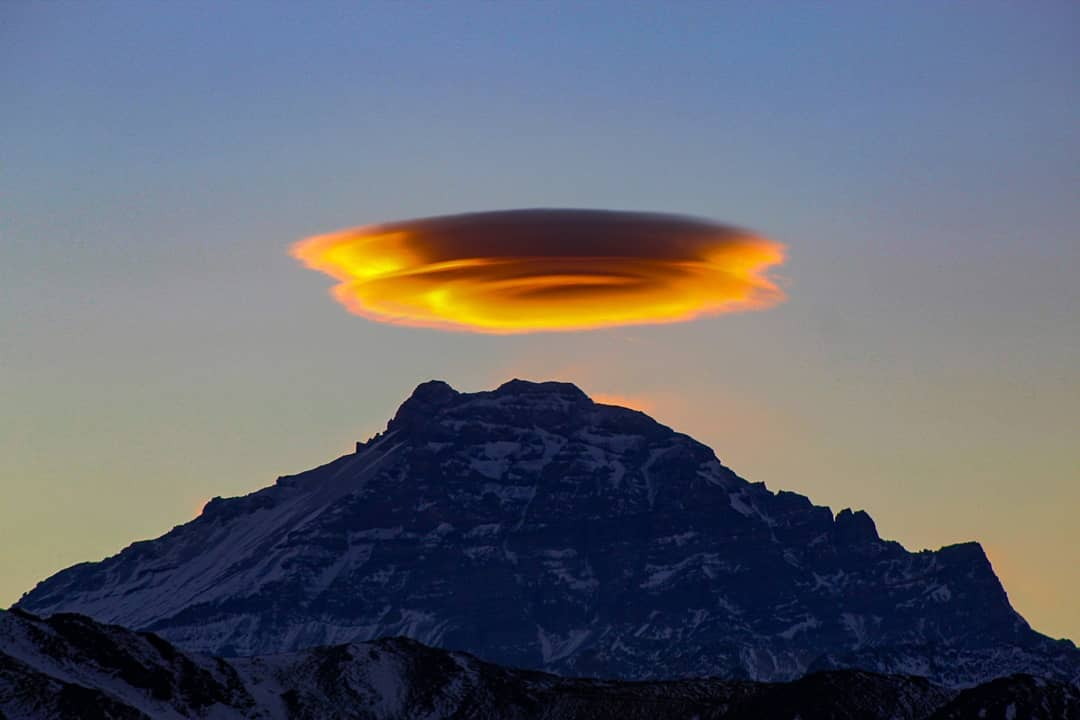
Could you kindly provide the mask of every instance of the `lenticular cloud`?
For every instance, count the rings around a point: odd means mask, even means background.
[[[351,312],[379,322],[485,333],[516,333],[581,330],[623,325],[679,322],[701,316],[768,308],[783,300],[783,294],[767,272],[784,261],[784,246],[751,233],[698,219],[670,215],[592,210],[531,209],[466,214],[396,222],[350,229],[304,239],[293,246],[290,253],[308,267],[328,274],[338,281],[331,294]]]

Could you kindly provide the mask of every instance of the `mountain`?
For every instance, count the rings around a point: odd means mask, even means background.
[[[638,679],[712,676],[772,681],[795,679],[808,671],[843,668],[925,676],[947,687],[964,687],[1017,672],[1080,683],[1080,651],[1069,641],[1054,641],[1033,631],[1013,608],[980,546],[974,542],[914,553],[880,537],[866,512],[832,512],[801,495],[747,482],[725,467],[709,448],[633,410],[595,403],[572,384],[513,381],[489,392],[461,393],[437,380],[419,386],[381,433],[350,454],[247,496],[210,501],[199,517],[152,541],[138,542],[102,562],[78,564],[40,583],[16,605],[37,615],[72,612],[160,635],[184,649],[228,656],[249,656],[403,635],[437,647],[467,651],[491,662],[566,675]]]
[[[337,645],[278,655],[230,660],[183,652],[158,636],[97,623],[80,615],[58,614],[46,620],[17,611],[0,613],[0,718],[45,720],[178,718],[368,720],[466,718],[473,720],[597,720],[618,718],[622,720],[757,720],[767,718],[890,720],[961,720],[969,718],[1059,720],[1080,717],[1080,689],[1021,675],[1005,678],[958,693],[934,685],[922,677],[880,675],[854,670],[821,672],[784,684],[708,679],[640,683],[566,678],[491,665],[467,654],[434,649],[404,638],[387,638],[370,643]]]

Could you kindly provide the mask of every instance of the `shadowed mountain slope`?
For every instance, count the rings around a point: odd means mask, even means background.
[[[404,638],[318,648],[271,656],[227,660],[183,652],[155,635],[97,623],[83,616],[59,614],[47,620],[18,612],[0,612],[0,716],[9,720],[35,720],[212,718],[216,720],[412,720],[416,718],[474,720],[751,720],[798,717],[804,720],[949,720],[1022,718],[1033,720],[1067,720],[1080,714],[1077,688],[1016,675],[957,693],[918,677],[881,675],[855,670],[817,672],[790,683],[761,683],[743,680],[695,679],[660,682],[628,682],[568,678],[495,666],[467,654],[434,649]]]
[[[158,634],[185,649],[231,656],[263,654],[401,635],[435,646],[470,652],[491,662],[570,675],[647,679],[705,676],[787,681],[810,670],[855,667],[878,672],[916,674],[955,688],[1018,672],[1080,682],[1080,653],[1072,643],[1038,635],[1013,609],[979,544],[970,543],[914,553],[879,537],[868,514],[815,506],[806,497],[747,482],[725,467],[709,448],[633,410],[594,403],[574,385],[513,380],[490,392],[462,393],[437,380],[419,386],[381,433],[351,454],[247,496],[210,501],[199,517],[153,541],[138,542],[103,562],[79,564],[47,579],[22,598],[17,607],[39,614],[72,612]]]

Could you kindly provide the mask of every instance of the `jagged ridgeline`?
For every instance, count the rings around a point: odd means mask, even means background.
[[[709,448],[631,409],[597,404],[571,384],[512,381],[489,392],[460,393],[441,381],[420,385],[382,432],[353,453],[244,497],[212,500],[201,516],[153,541],[135,543],[112,558],[63,570],[25,595],[17,606],[38,615],[74,611],[102,621],[155,632],[185,650],[241,657],[401,635],[500,664],[570,675],[630,679],[701,677],[787,681],[815,669],[846,668],[921,675],[947,687],[966,686],[1018,672],[1080,682],[1080,650],[1034,632],[1013,608],[978,543],[914,553],[879,537],[868,514],[815,506],[806,497],[747,482],[725,467]]]
[[[1027,720],[1066,720],[1080,716],[1080,688],[1024,675],[1011,676],[960,691],[946,689],[915,676],[881,675],[858,670],[825,670],[786,684],[714,679],[637,682],[566,678],[497,666],[468,655],[431,648],[401,637],[261,657],[224,659],[186,653],[155,635],[99,624],[83,616],[59,614],[45,621],[22,612],[0,612],[0,717],[16,720],[68,720],[200,718],[219,720],[401,720],[451,718],[478,720],[744,720],[799,717],[808,720],[949,720],[1023,718]]]

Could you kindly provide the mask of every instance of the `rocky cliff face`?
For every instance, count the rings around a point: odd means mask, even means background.
[[[1080,682],[1080,653],[1071,643],[1041,637],[1015,612],[979,545],[972,543],[915,553],[880,537],[866,512],[834,512],[792,492],[775,493],[744,480],[723,465],[710,449],[636,411],[594,403],[572,384],[510,382],[491,392],[463,394],[440,382],[425,383],[403,404],[384,432],[346,456],[242,498],[211,500],[200,517],[155,540],[136,543],[110,559],[71,567],[36,586],[17,606],[35,613],[76,612],[160,635],[186,649],[236,657],[403,635],[439,647],[467,651],[491,662],[570,675],[646,679],[700,676],[786,681],[812,669],[851,668],[919,674],[952,687],[1019,672]]]
[[[946,690],[920,677],[879,675],[853,669],[815,673],[788,684],[711,679],[640,683],[567,678],[494,666],[467,654],[434,649],[404,638],[318,648],[272,656],[228,660],[183,652],[157,636],[99,624],[83,616],[61,614],[45,620],[17,612],[0,614],[0,718],[38,720],[212,718],[216,720],[402,720],[454,718],[477,720],[687,720],[752,720],[797,717],[807,720],[947,720],[1024,718],[1034,720],[1066,720],[1080,716],[1080,694],[1075,687],[1021,675],[1005,678],[961,692]]]

